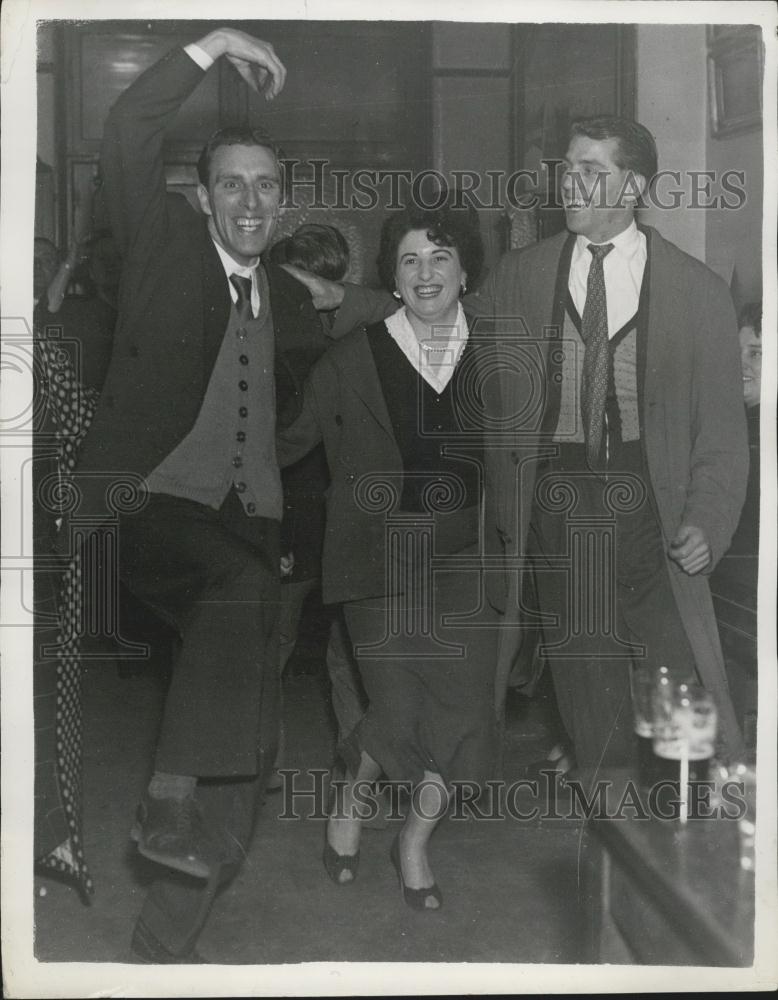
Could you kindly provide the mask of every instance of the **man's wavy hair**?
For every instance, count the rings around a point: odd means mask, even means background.
[[[273,156],[278,166],[279,178],[283,189],[284,177],[282,159],[282,152],[272,139],[267,131],[260,127],[236,126],[229,126],[218,130],[209,137],[197,161],[197,172],[200,183],[207,189],[209,185],[211,162],[215,152],[219,147],[234,145],[255,146],[267,149]]]
[[[448,203],[439,208],[427,208],[411,205],[388,215],[382,226],[377,263],[378,275],[385,288],[390,291],[394,290],[398,248],[403,238],[412,230],[425,230],[431,242],[439,246],[456,249],[462,266],[467,274],[468,287],[472,288],[477,283],[483,264],[484,250],[479,228],[477,211],[471,207],[453,207]]]
[[[615,139],[617,143],[615,162],[621,169],[642,175],[646,182],[646,194],[650,189],[658,170],[658,154],[654,137],[648,129],[640,123],[630,119],[616,116],[599,115],[574,121],[570,128],[570,141],[578,135],[597,141]]]

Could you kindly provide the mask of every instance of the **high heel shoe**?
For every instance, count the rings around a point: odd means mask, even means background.
[[[325,826],[325,843],[322,860],[326,871],[331,880],[339,886],[345,886],[354,882],[357,874],[360,854],[359,849],[354,855],[341,855],[332,847],[327,838],[327,830]],[[345,765],[339,765],[335,763],[332,768],[328,799],[328,809],[331,816],[337,809],[335,784],[344,780],[346,776]],[[340,876],[345,872],[349,872],[351,877],[343,881]]]
[[[418,911],[436,911],[442,907],[442,894],[436,882],[430,887],[418,889],[412,889],[406,885],[402,872],[399,847],[399,834],[393,841],[390,851],[390,859],[396,871],[406,905]],[[435,907],[426,906],[426,900],[431,897],[439,904]]]
[[[359,864],[359,851],[353,855],[339,855],[326,839],[323,855],[323,862],[328,875],[333,882],[341,887],[355,882]],[[351,878],[342,881],[340,875],[345,872],[351,872]]]

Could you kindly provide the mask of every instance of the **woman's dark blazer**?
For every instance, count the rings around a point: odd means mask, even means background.
[[[392,487],[381,489],[381,480],[398,488],[404,468],[365,328],[359,328],[334,344],[313,370],[307,382],[301,415],[289,428],[280,433],[278,443],[280,465],[291,465],[323,439],[332,481],[326,494],[327,520],[323,557],[323,597],[326,604],[350,601],[386,594],[386,506],[382,502]],[[368,330],[379,328],[389,337],[383,322]]]

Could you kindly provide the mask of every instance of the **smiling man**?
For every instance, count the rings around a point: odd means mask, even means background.
[[[108,514],[112,490],[124,477],[138,486],[137,502],[119,518],[119,574],[131,590],[175,628],[181,640],[162,719],[151,781],[140,803],[132,835],[142,855],[163,867],[147,898],[133,937],[134,957],[151,962],[195,961],[194,944],[219,886],[235,872],[247,848],[259,792],[274,760],[278,705],[279,526],[282,513],[282,488],[275,450],[275,366],[286,352],[315,360],[326,345],[306,290],[283,270],[259,262],[275,228],[283,185],[276,150],[265,132],[245,126],[218,130],[208,141],[198,161],[200,215],[184,198],[166,193],[162,143],[177,111],[217,59],[227,58],[251,87],[272,99],[283,87],[286,71],[269,44],[233,29],[217,29],[186,49],[175,49],[144,73],[120,96],[105,122],[101,163],[111,227],[124,260],[113,359],[77,471],[83,494],[81,511],[98,520]]]
[[[534,561],[540,609],[546,614],[545,644],[559,706],[579,767],[590,772],[602,766],[634,765],[630,672],[640,665],[666,666],[677,681],[700,682],[716,697],[722,753],[738,754],[742,744],[728,688],[706,577],[728,546],[742,505],[747,464],[743,415],[732,365],[737,346],[733,305],[723,281],[649,227],[636,225],[635,212],[658,169],[655,138],[638,122],[609,116],[579,121],[571,129],[561,186],[567,232],[504,259],[483,299],[504,300],[507,274],[518,287],[513,303],[536,337],[551,334],[562,350],[548,350],[541,439],[543,454],[520,483],[507,463],[503,468],[503,490],[517,499],[530,523],[526,535],[518,535],[520,515],[516,507],[505,531],[508,538],[523,537]],[[564,483],[571,501],[561,510],[553,491]]]

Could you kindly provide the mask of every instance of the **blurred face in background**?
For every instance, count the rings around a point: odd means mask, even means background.
[[[107,301],[115,305],[117,297],[122,266],[122,261],[115,243],[111,236],[103,236],[94,245],[89,264],[91,277],[100,295]]]
[[[60,264],[58,251],[52,242],[44,238],[36,238],[34,242],[34,273],[33,277],[34,285],[34,297],[37,302],[45,295],[49,285],[55,276]]]
[[[740,329],[739,334],[744,401],[747,408],[760,404],[761,387],[762,347],[761,338],[751,326],[745,326]]]

